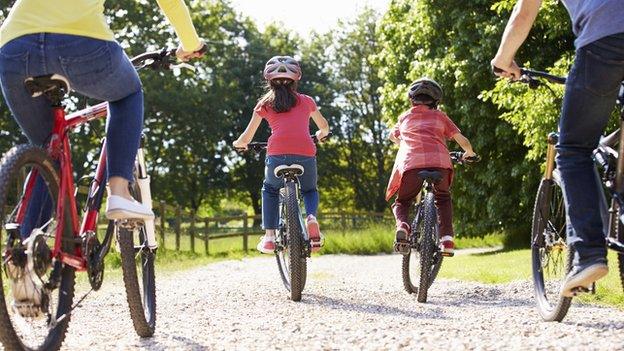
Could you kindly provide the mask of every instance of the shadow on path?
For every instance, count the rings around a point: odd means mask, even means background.
[[[319,306],[320,307],[369,314],[392,316],[401,316],[416,319],[432,319],[443,320],[448,318],[444,313],[443,309],[439,308],[432,309],[428,309],[424,312],[415,310],[403,309],[401,308],[376,304],[350,301],[312,294],[305,294],[313,300],[303,300],[299,303]]]

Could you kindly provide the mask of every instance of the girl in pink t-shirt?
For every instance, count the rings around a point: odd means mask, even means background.
[[[306,221],[307,230],[313,248],[319,247],[322,242],[320,228],[316,218],[319,201],[317,186],[316,147],[310,135],[310,118],[312,118],[319,129],[315,134],[320,142],[330,133],[328,123],[319,111],[314,100],[308,96],[297,92],[297,86],[302,74],[299,63],[290,56],[276,56],[269,60],[265,67],[264,76],[267,81],[267,92],[259,101],[247,128],[233,145],[238,149],[246,149],[264,118],[267,121],[272,132],[268,142],[265,175],[262,191],[262,214],[265,233],[257,247],[259,252],[271,254],[275,251],[275,233],[279,225],[279,192],[284,182],[273,174],[276,166],[295,164],[303,165],[305,172],[299,179],[307,216]]]
[[[400,116],[398,122],[391,132],[390,139],[400,145],[386,195],[387,201],[395,194],[398,194],[392,208],[396,219],[396,240],[395,249],[403,254],[409,253],[409,237],[412,233],[409,223],[409,213],[413,202],[420,192],[424,181],[417,175],[422,170],[436,170],[442,175],[442,179],[434,185],[434,191],[439,217],[439,225],[442,249],[446,253],[453,253],[454,247],[452,217],[452,202],[450,192],[450,188],[452,181],[453,169],[446,141],[452,139],[456,141],[465,151],[464,158],[476,156],[468,139],[464,137],[450,118],[443,112],[437,109],[438,104],[442,97],[442,90],[438,83],[426,78],[418,80],[411,85],[408,94],[409,99],[412,104],[412,108]]]

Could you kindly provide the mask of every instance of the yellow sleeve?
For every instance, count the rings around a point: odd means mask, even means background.
[[[198,49],[201,44],[200,39],[192,22],[189,11],[183,0],[156,0],[159,6],[172,25],[185,51],[194,51]]]

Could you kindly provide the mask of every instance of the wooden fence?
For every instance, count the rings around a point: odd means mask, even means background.
[[[159,241],[159,247],[164,250],[187,251],[196,253],[201,252],[208,254],[212,252],[211,247],[215,240],[241,237],[243,251],[248,253],[250,236],[263,234],[262,227],[253,224],[260,222],[260,216],[248,215],[213,217],[200,217],[177,206],[172,206],[162,202],[155,202],[156,226],[156,231]],[[372,224],[382,222],[386,223],[391,222],[391,215],[383,213],[361,212],[329,212],[327,213],[319,213],[318,217],[324,231],[330,230],[344,232],[348,230],[364,228]]]

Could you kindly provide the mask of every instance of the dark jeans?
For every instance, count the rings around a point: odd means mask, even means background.
[[[266,157],[265,178],[262,190],[262,207],[263,227],[266,229],[278,229],[279,225],[279,192],[285,183],[281,178],[277,178],[274,173],[275,168],[281,165],[285,165],[298,164],[304,167],[304,174],[299,177],[300,187],[307,215],[315,215],[316,217],[319,203],[319,196],[317,188],[317,171],[316,158],[312,157],[296,155],[275,155]]]
[[[560,136],[558,145],[557,166],[562,176],[564,197],[569,220],[567,229],[568,241],[576,250],[574,264],[577,265],[606,260],[605,227],[600,213],[601,191],[600,181],[592,159],[592,152],[596,147],[615,105],[620,85],[624,77],[624,33],[601,39],[577,50],[575,61],[568,77],[560,123]]]
[[[59,74],[67,78],[72,89],[81,94],[98,100],[109,101],[109,113],[106,129],[107,136],[108,177],[119,176],[131,181],[135,158],[139,144],[143,121],[143,96],[141,83],[136,71],[118,43],[73,35],[41,33],[22,36],[7,43],[0,48],[0,82],[4,98],[14,117],[31,143],[38,145],[44,145],[49,137],[53,126],[52,111],[50,104],[44,97],[32,98],[24,86],[24,81],[27,77],[51,74]]]
[[[402,176],[401,182],[397,197],[393,206],[393,210],[398,226],[402,222],[410,224],[410,213],[414,200],[421,191],[423,184],[423,180],[418,176],[418,172],[425,170],[432,170],[439,171],[442,175],[442,180],[434,185],[434,192],[436,205],[438,213],[440,236],[453,236],[454,234],[452,219],[453,215],[452,201],[450,192],[450,188],[452,181],[452,170],[437,168],[428,168],[424,169],[414,169],[406,171]]]
[[[79,36],[60,34],[40,33],[21,36],[7,43],[0,48],[0,83],[5,101],[22,130],[32,144],[43,146],[49,139],[53,125],[52,110],[49,102],[44,97],[32,98],[24,86],[24,80],[28,77],[52,74],[59,74],[67,78],[72,89],[83,95],[100,100],[109,101],[109,114],[106,127],[107,139],[107,168],[109,177],[120,176],[132,182],[132,173],[139,144],[143,121],[143,96],[141,84],[136,71],[118,43]],[[52,212],[52,200],[42,179],[38,179],[21,228],[22,237],[28,237],[33,229],[46,222]]]

